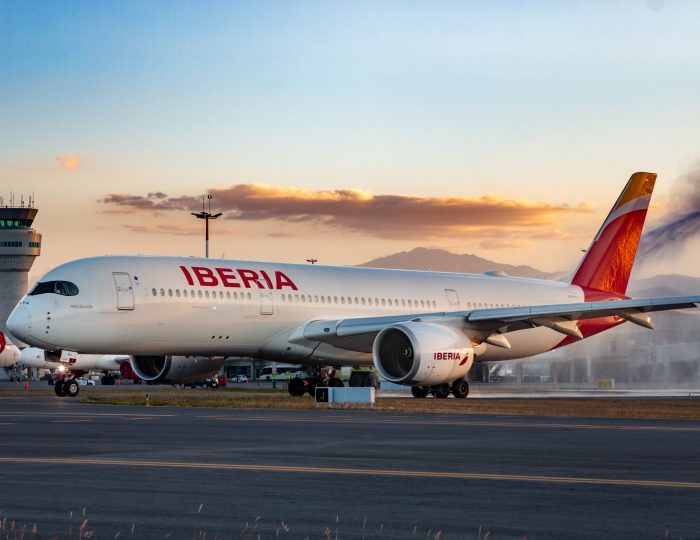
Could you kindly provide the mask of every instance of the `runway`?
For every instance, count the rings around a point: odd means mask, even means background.
[[[700,538],[700,422],[399,414],[366,411],[189,409],[88,405],[72,400],[38,397],[18,400],[0,398],[0,512],[6,518],[38,528],[39,537],[74,532],[86,518],[85,530],[100,538],[193,538],[205,533],[207,538],[336,538],[398,538],[434,538],[439,530],[441,539],[494,538]]]

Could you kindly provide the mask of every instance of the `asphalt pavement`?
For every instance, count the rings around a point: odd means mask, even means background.
[[[375,411],[195,409],[91,405],[51,396],[0,397],[0,522],[11,523],[37,528],[37,538],[78,536],[80,526],[95,538],[190,538],[309,539],[468,538],[700,538],[700,422],[379,413]]]

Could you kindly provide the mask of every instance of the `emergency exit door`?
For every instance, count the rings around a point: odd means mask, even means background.
[[[132,284],[130,276],[128,273],[114,272],[113,277],[115,282],[117,298],[117,310],[134,310],[134,297]]]
[[[460,310],[460,300],[457,292],[453,289],[444,289],[448,300],[449,306],[449,311],[456,311]]]
[[[267,290],[260,290],[260,315],[272,315],[274,312],[273,295],[271,291]]]

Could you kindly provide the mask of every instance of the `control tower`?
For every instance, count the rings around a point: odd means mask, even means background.
[[[8,207],[0,196],[0,331],[7,333],[6,322],[11,312],[28,289],[28,273],[36,257],[40,255],[41,235],[31,227],[38,210],[33,207],[34,203],[31,197],[26,207],[23,198],[20,206],[15,206],[13,199]]]

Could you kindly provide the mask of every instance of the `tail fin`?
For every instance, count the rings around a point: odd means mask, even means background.
[[[589,289],[593,289],[622,295],[625,294],[657,174],[638,172],[633,174],[609,214],[584,256],[574,274],[572,284]]]

